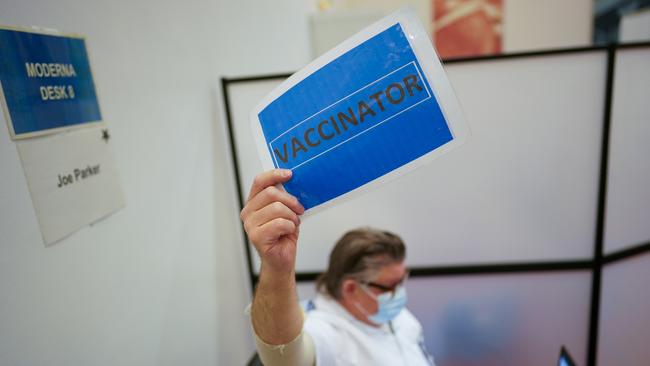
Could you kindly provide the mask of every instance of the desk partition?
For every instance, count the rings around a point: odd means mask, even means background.
[[[610,271],[608,265],[624,268],[629,258],[650,251],[650,163],[646,162],[650,153],[650,116],[648,112],[650,43],[605,47],[568,49],[447,61],[444,65],[466,116],[472,135],[466,145],[407,175],[351,201],[344,202],[303,221],[296,267],[301,299],[314,296],[313,279],[326,267],[329,251],[343,232],[361,226],[372,226],[399,233],[407,244],[407,262],[413,271],[408,287],[410,309],[424,325],[427,345],[437,359],[437,365],[550,365],[558,359],[560,345],[566,345],[579,365],[610,364],[618,357],[607,348],[603,356],[602,331],[617,327],[606,315],[625,302],[610,303],[609,293],[638,269]],[[222,84],[240,201],[244,200],[254,176],[261,171],[247,116],[255,104],[289,75],[266,75],[240,78],[223,78]],[[242,243],[247,249],[251,281],[255,283],[260,262],[249,243]],[[629,337],[650,327],[650,320],[637,313],[638,327],[624,334]],[[641,354],[646,358],[619,358],[642,366],[650,354]]]

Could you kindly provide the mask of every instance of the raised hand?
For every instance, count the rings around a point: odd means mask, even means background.
[[[277,169],[265,172],[255,177],[245,206],[241,212],[240,216],[249,239],[260,255],[263,270],[281,273],[289,273],[294,271],[296,252],[300,221],[299,215],[303,214],[305,210],[295,197],[277,187],[280,183],[284,183],[291,179],[292,174],[290,170]]]

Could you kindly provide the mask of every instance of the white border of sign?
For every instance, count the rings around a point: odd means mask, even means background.
[[[447,121],[454,139],[450,142],[407,164],[387,174],[349,192],[308,210],[303,217],[307,217],[343,200],[347,200],[376,188],[423,165],[457,147],[465,143],[469,137],[470,132],[452,87],[445,73],[427,32],[417,17],[416,12],[409,7],[405,7],[382,19],[348,39],[333,49],[324,54],[290,77],[264,98],[260,102],[250,113],[250,122],[261,163],[264,170],[274,169],[274,165],[266,144],[258,114],[272,102],[308,76],[355,47],[392,26],[399,23],[404,31]]]

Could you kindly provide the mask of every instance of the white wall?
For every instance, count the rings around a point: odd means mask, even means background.
[[[221,75],[243,75],[296,70],[309,61],[307,14],[313,10],[315,1],[194,0],[182,1],[160,0],[1,0],[0,23],[21,26],[36,25],[85,34],[103,116],[108,123],[127,201],[127,208],[51,247],[43,246],[17,153],[4,124],[0,130],[0,365],[242,365],[249,357],[253,346],[243,307],[250,301],[236,211],[234,186],[220,107],[218,80]]]
[[[512,52],[542,49],[583,46],[589,46],[592,42],[593,16],[592,10],[593,0],[573,0],[569,1],[563,0],[503,0],[504,5],[503,24],[503,49],[505,53]]]
[[[296,70],[308,61],[309,54],[306,13],[311,12],[312,2],[289,0],[281,2],[242,1],[100,0],[1,0],[0,24],[23,26],[36,25],[85,34],[103,116],[108,123],[128,207],[109,218],[47,249],[43,244],[16,150],[5,125],[0,126],[0,320],[0,365],[242,365],[252,353],[249,325],[242,311],[249,300],[249,289],[235,206],[235,195],[221,112],[218,84],[219,76]]]

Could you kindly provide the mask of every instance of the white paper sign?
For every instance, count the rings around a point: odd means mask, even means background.
[[[50,244],[58,241],[85,226],[111,214],[125,205],[123,192],[119,183],[118,174],[104,124],[51,136],[30,139],[16,143],[45,244]]]
[[[251,125],[264,170],[275,168],[292,169],[292,179],[283,185],[288,192],[297,197],[310,214],[336,202],[380,185],[430,161],[463,144],[469,134],[461,109],[425,29],[411,9],[405,8],[373,24],[314,61],[293,75],[264,98],[251,112]]]

